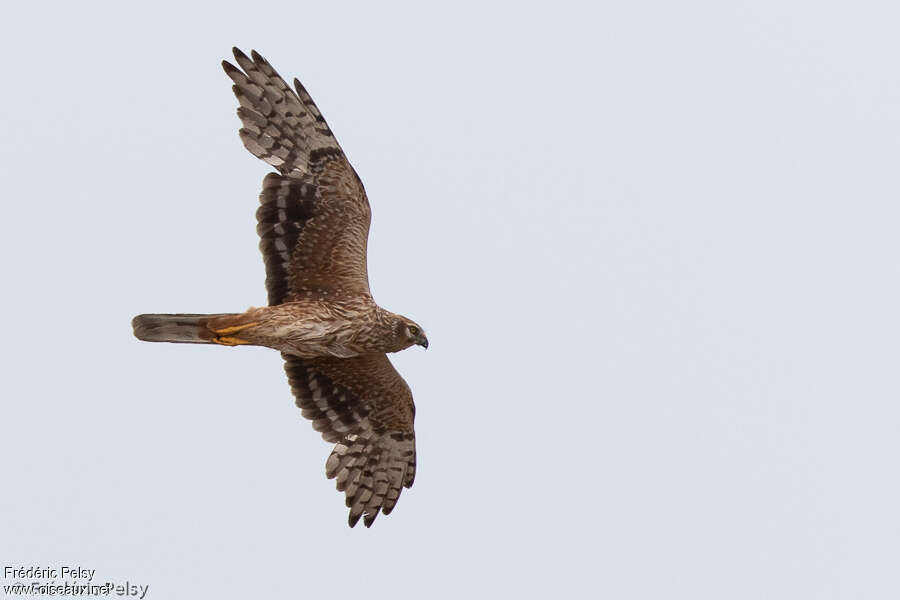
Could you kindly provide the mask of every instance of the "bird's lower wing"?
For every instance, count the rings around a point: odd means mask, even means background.
[[[346,359],[334,358],[305,359],[285,354],[285,369],[298,406],[326,441],[337,443],[326,463],[326,477],[336,479],[337,489],[345,492],[351,528],[363,517],[365,526],[370,526],[380,512],[388,515],[393,509],[404,487],[412,487],[416,466],[415,436],[413,426],[415,409],[409,387],[384,354],[370,354]]]

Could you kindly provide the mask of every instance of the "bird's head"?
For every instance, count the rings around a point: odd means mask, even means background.
[[[398,315],[394,328],[394,332],[398,342],[402,344],[401,350],[407,348],[413,345],[419,345],[427,349],[428,345],[428,341],[424,331],[418,324],[407,318]]]

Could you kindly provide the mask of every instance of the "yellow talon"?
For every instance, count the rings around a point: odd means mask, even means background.
[[[250,343],[237,337],[218,336],[213,338],[213,342],[221,345],[230,346],[245,345]]]
[[[250,344],[250,342],[231,335],[239,332],[245,329],[250,328],[259,324],[259,322],[252,322],[250,323],[227,327],[221,329],[213,330],[216,335],[215,336],[212,341],[218,344],[228,346],[233,346]]]
[[[239,332],[247,328],[255,326],[259,324],[259,321],[250,323],[234,326],[222,328],[214,331],[217,335],[227,335]]]

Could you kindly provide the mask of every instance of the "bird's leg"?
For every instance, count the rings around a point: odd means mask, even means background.
[[[258,325],[258,322],[252,322],[250,323],[226,327],[220,329],[212,330],[215,334],[212,341],[217,344],[228,346],[246,345],[251,343],[233,335],[245,329]]]

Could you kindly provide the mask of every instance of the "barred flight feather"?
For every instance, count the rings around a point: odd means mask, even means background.
[[[296,93],[284,81],[264,58],[253,50],[251,59],[235,48],[234,55],[240,69],[223,60],[223,68],[234,83],[233,90],[240,104],[237,113],[243,126],[238,134],[251,153],[277,168],[282,175],[270,174],[264,180],[258,224],[266,270],[270,306],[290,300],[292,296],[349,296],[369,293],[366,263],[366,248],[370,219],[370,209],[363,186],[318,109],[303,86],[295,81]]]
[[[326,441],[338,443],[326,462],[326,477],[336,479],[337,490],[345,492],[351,528],[363,517],[365,526],[370,526],[380,512],[388,514],[393,510],[403,487],[412,487],[415,475],[415,437],[412,429],[414,414],[411,393],[385,356],[381,354],[343,359],[305,359],[285,354],[285,369],[298,406],[302,409],[303,416],[313,421],[313,428],[321,433]],[[361,381],[369,385],[368,394],[359,391]],[[364,374],[376,371],[383,375],[370,378]],[[397,412],[391,404],[405,408]],[[400,394],[390,392],[400,389]]]
[[[244,127],[239,132],[242,140],[249,151],[278,169],[284,174],[302,175],[309,172],[309,154],[313,149],[332,148],[342,153],[336,140],[322,117],[320,112],[302,86],[298,87],[299,96],[284,81],[265,59],[253,50],[250,59],[236,47],[233,52],[236,60],[242,71],[224,60],[223,67],[234,83],[233,89],[242,107],[237,111]]]
[[[292,257],[303,228],[315,213],[315,203],[316,187],[312,179],[297,179],[271,173],[264,178],[262,191],[260,195],[260,206],[257,212],[257,231],[260,238],[260,249],[263,254],[266,270],[266,281],[269,305],[277,305],[285,301],[289,294],[289,281]]]

